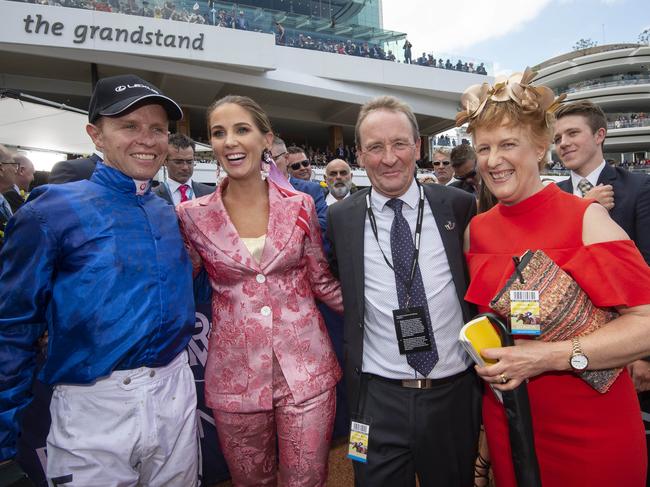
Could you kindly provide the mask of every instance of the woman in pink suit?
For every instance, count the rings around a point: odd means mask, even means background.
[[[268,158],[273,136],[269,119],[254,101],[246,97],[228,96],[212,104],[208,112],[208,126],[214,155],[228,175],[214,193],[182,204],[176,209],[196,274],[202,266],[207,270],[213,290],[212,307],[213,317],[205,376],[206,403],[213,409],[221,445],[235,485],[321,486],[326,482],[328,453],[335,413],[335,385],[342,375],[314,297],[341,313],[342,301],[339,284],[330,273],[322,248],[319,226],[312,197],[294,190],[286,183],[262,179],[260,169],[262,160]],[[276,450],[276,431],[279,448],[279,474]]]

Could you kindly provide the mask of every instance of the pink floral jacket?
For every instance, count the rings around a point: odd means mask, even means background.
[[[337,311],[342,312],[342,299],[339,282],[330,273],[322,248],[320,230],[312,198],[304,193],[288,191],[268,182],[270,211],[266,240],[260,264],[251,256],[230,220],[222,199],[222,190],[227,184],[227,177],[215,193],[181,204],[177,208],[181,228],[196,274],[203,265],[206,269],[213,289],[212,306],[212,324],[205,375],[206,404],[211,408],[231,412],[254,412],[272,409],[272,369],[274,352],[297,405],[334,386],[342,375],[322,318],[314,301],[315,297]]]

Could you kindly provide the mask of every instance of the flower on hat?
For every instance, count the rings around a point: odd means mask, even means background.
[[[459,126],[475,118],[481,113],[488,101],[501,102],[512,100],[526,113],[532,114],[538,112],[546,118],[548,123],[549,115],[555,111],[567,94],[563,94],[556,99],[552,90],[545,86],[532,86],[531,83],[537,73],[527,67],[523,73],[513,73],[510,77],[498,76],[491,88],[488,83],[473,85],[466,89],[461,98],[461,110],[456,116],[456,126]]]

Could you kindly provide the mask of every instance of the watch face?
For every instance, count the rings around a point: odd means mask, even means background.
[[[588,361],[587,357],[583,354],[576,354],[571,357],[570,363],[572,367],[576,370],[584,370],[586,369],[588,365]]]

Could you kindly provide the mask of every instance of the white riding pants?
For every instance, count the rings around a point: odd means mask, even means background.
[[[117,371],[91,385],[57,385],[54,389],[50,407],[52,421],[47,441],[47,478],[51,486],[78,487],[128,487],[135,486],[196,487],[199,459],[196,411],[196,393],[193,375],[188,364],[187,352],[184,351],[165,367]]]

